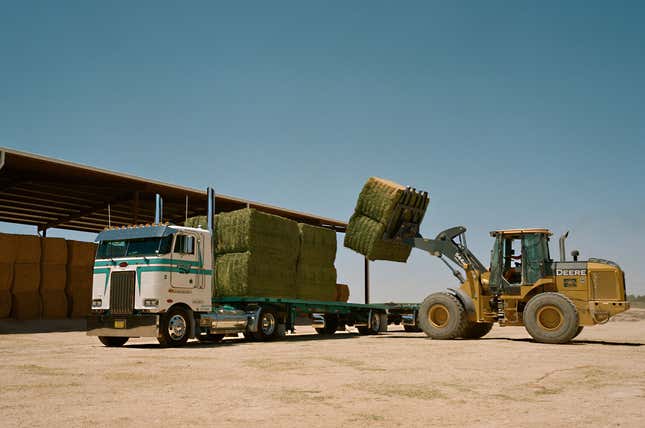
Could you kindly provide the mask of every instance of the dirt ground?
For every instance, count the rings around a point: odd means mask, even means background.
[[[5,325],[0,336],[0,426],[122,426],[127,425],[190,426],[419,426],[546,426],[645,426],[645,309],[633,309],[611,323],[586,329],[571,345],[549,345],[534,343],[521,327],[496,328],[482,340],[435,341],[392,325],[388,334],[363,337],[351,331],[326,339],[317,336],[310,327],[300,327],[297,334],[275,343],[251,343],[228,337],[223,343],[206,345],[192,341],[183,349],[160,349],[155,340],[134,339],[122,348],[104,348],[97,339],[75,331],[52,333],[5,333],[12,330]]]

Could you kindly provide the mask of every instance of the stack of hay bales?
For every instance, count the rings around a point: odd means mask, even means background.
[[[300,244],[296,277],[296,295],[297,299],[328,301],[334,301],[336,297],[336,280],[337,274],[334,264],[337,249],[336,234],[333,230],[304,224],[298,224],[300,235]]]
[[[214,292],[216,296],[251,296],[274,297],[291,297],[295,296],[296,268],[299,246],[299,232],[297,223],[291,220],[252,209],[246,209],[220,214],[215,217],[216,248],[215,275],[215,283]]]
[[[72,241],[66,241],[67,245],[67,274],[66,291],[68,302],[68,313],[71,318],[81,318],[90,314],[91,310],[92,285],[93,277],[93,268],[96,249],[96,244],[88,242]]]
[[[184,226],[189,227],[206,229],[208,224],[207,216],[198,216],[190,218],[189,218],[185,221]]]
[[[349,299],[350,293],[349,286],[346,284],[336,284],[336,297],[335,301],[342,302],[347,302]]]
[[[53,319],[66,318],[68,311],[68,304],[65,290],[67,278],[67,245],[65,239],[59,238],[43,238],[41,241],[41,267],[40,294],[42,302],[42,318],[47,319]]]
[[[383,241],[383,236],[390,222],[396,214],[395,207],[404,195],[405,187],[393,182],[375,177],[370,177],[364,186],[359,196],[354,213],[350,219],[345,236],[344,245],[364,255],[371,260],[388,260],[402,262],[407,261],[412,247],[397,241]],[[427,198],[416,193],[411,196],[415,199],[409,202],[425,210],[427,206]]]
[[[20,320],[27,319],[35,319],[40,317],[41,313],[41,300],[39,288],[40,282],[40,273],[41,245],[39,236],[19,235],[15,235],[15,261],[14,266],[12,292],[12,317]]]
[[[15,256],[15,244],[16,236],[8,234],[0,234],[0,318],[8,318],[11,314],[12,298],[11,291],[13,280]]]

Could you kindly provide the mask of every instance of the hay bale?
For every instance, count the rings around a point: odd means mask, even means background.
[[[67,265],[71,267],[90,267],[94,265],[94,257],[95,259],[97,245],[95,243],[89,242],[67,240]]]
[[[0,264],[11,264],[15,262],[17,239],[16,236],[18,235],[0,233]]]
[[[41,273],[40,286],[41,291],[64,291],[66,287],[67,275],[67,269],[65,264],[60,265],[58,264],[42,264],[40,269]]]
[[[299,223],[298,226],[300,237],[300,246],[298,259],[298,263],[311,265],[316,264],[333,265],[336,255],[337,247],[336,232],[330,229]]]
[[[41,238],[37,236],[27,235],[15,235],[15,263],[29,264],[32,263],[40,263],[41,255],[41,244],[40,242]]]
[[[40,284],[40,263],[14,263],[14,271],[12,289],[12,294],[21,293],[38,293]]]
[[[296,222],[288,219],[249,208],[243,209],[215,216],[216,250],[216,254],[241,253],[246,252],[259,253],[277,259],[295,263],[298,255],[299,245],[299,230]]]
[[[335,267],[322,267],[318,265],[311,266],[309,265],[299,265],[296,277],[296,297],[299,299],[325,301],[335,301],[336,295],[336,285],[337,273]]]
[[[207,229],[208,227],[208,223],[207,216],[196,216],[198,217],[193,217],[189,218],[185,221],[184,226],[189,227]]]
[[[68,308],[68,313],[70,318],[83,318],[91,314],[91,308],[92,292],[91,288],[87,289],[77,289],[73,292],[71,294],[67,294]]]
[[[245,253],[232,253],[216,256],[214,294],[219,297],[230,296],[280,297],[288,298],[295,296],[295,262],[287,264],[262,253],[243,252]]]
[[[350,293],[349,286],[346,284],[336,284],[336,301],[343,302],[347,302],[349,299]]]
[[[396,215],[395,207],[404,195],[405,187],[393,182],[375,177],[370,177],[364,186],[359,196],[354,213],[349,221],[344,242],[345,246],[362,254],[371,260],[388,260],[402,262],[407,261],[412,247],[397,241],[384,241],[383,236]],[[417,193],[406,194],[411,200],[407,202],[417,206],[423,210],[427,209],[428,199]]]
[[[35,292],[23,292],[13,293],[12,298],[12,317],[19,320],[37,319],[40,318],[42,305],[40,295],[37,291]]]
[[[307,300],[335,301],[336,270],[334,266],[337,247],[336,234],[333,230],[304,224],[298,224],[300,235],[300,245],[296,273],[296,298]]]
[[[42,318],[47,319],[57,319],[66,318],[68,314],[68,303],[67,296],[63,290],[45,291],[40,291],[42,306]]]
[[[65,239],[61,238],[41,238],[41,264],[64,265],[67,263],[67,244]]]
[[[0,291],[10,291],[12,287],[14,272],[14,263],[0,263]]]
[[[0,290],[0,319],[7,318],[11,316],[12,296],[10,290]]]

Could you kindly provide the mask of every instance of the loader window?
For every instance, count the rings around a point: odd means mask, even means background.
[[[529,235],[523,235],[522,248],[524,256],[523,261],[523,268],[522,272],[524,280],[523,282],[527,284],[532,284],[541,278],[546,274],[544,270],[550,256],[548,249],[547,236],[543,234],[533,234]]]

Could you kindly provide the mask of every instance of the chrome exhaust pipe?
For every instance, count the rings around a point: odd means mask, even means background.
[[[560,260],[560,262],[566,262],[565,241],[569,235],[569,231],[566,231],[559,239]]]
[[[156,194],[155,197],[156,197],[155,204],[155,224],[159,224],[162,222],[163,216],[163,199],[160,194]]]

